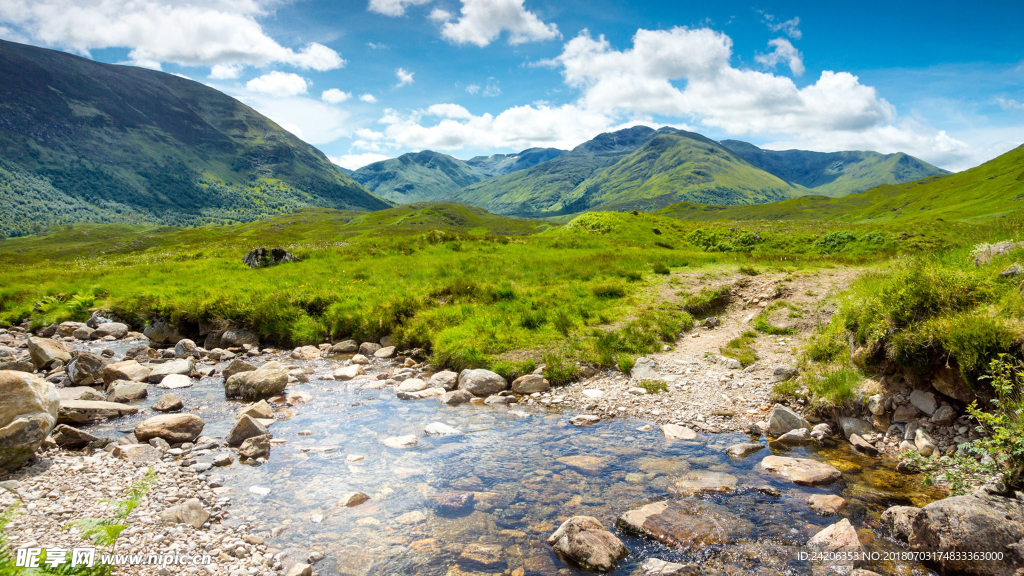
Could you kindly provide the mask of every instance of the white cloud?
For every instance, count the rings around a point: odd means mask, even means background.
[[[343,91],[339,89],[333,88],[322,92],[321,99],[332,104],[337,104],[348,100],[352,97],[351,93]]]
[[[226,90],[230,93],[308,143],[315,145],[326,144],[351,135],[351,129],[348,124],[349,114],[341,108],[313,98],[301,96],[279,97],[257,93]]]
[[[1018,109],[1024,110],[1024,103],[1013,99],[1009,99],[1002,97],[998,97],[994,100],[999,104],[1001,108],[1005,110]]]
[[[765,54],[755,54],[755,61],[772,70],[781,63],[787,63],[794,76],[801,76],[806,71],[803,62],[803,55],[794,47],[790,41],[782,38],[776,38],[769,41],[769,46],[773,48],[772,52]]]
[[[78,0],[4,0],[0,5],[0,20],[15,27],[23,34],[42,44],[71,49],[87,55],[90,50],[117,47],[128,47],[130,61],[151,67],[157,63],[173,63],[186,66],[246,65],[261,66],[278,63],[321,71],[340,68],[345,62],[337,52],[321,44],[312,43],[299,50],[284,47],[265,33],[256,18],[265,16],[273,0],[96,0],[85,2]]]
[[[781,32],[793,39],[802,39],[802,33],[798,27],[800,23],[799,17],[795,17],[789,20],[781,21],[773,15],[761,11],[764,22],[771,31],[776,32]]]
[[[373,104],[378,102],[377,98],[373,94],[366,93],[359,96],[359,100],[363,102]]]
[[[229,79],[237,79],[241,74],[243,68],[241,65],[233,64],[220,64],[212,66],[209,76],[210,79],[218,80]]]
[[[251,91],[267,94],[278,97],[294,96],[306,93],[309,85],[308,81],[304,78],[294,73],[285,73],[277,71],[273,71],[269,73],[253,79],[246,83],[246,88]]]
[[[463,0],[458,20],[451,21],[452,15],[436,11],[431,17],[436,20],[445,20],[441,32],[443,37],[458,44],[472,44],[482,47],[487,46],[505,32],[509,32],[508,41],[513,45],[533,41],[551,40],[561,36],[555,24],[546,24],[535,14],[525,9],[523,0]]]
[[[433,21],[443,23],[451,20],[455,16],[450,12],[440,8],[436,8],[429,14],[429,19]]]
[[[414,83],[413,75],[414,73],[408,71],[403,68],[398,68],[396,71],[396,76],[398,80],[397,86],[399,87]]]
[[[412,6],[416,6],[426,4],[433,0],[369,0],[367,9],[372,12],[394,17],[404,16],[407,7]]]
[[[391,157],[386,155],[377,153],[363,153],[359,154],[349,154],[328,158],[335,164],[350,170],[355,170],[372,163],[389,159]]]
[[[465,89],[466,92],[470,94],[476,94],[481,90],[481,86],[478,84],[469,84]]]
[[[389,45],[383,43],[371,42],[367,42],[366,46],[373,50],[385,50],[389,49]]]

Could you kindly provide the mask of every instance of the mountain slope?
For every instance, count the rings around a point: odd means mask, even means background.
[[[351,175],[353,179],[383,198],[402,204],[414,202],[446,200],[457,190],[485,179],[487,175],[466,162],[447,155],[427,150],[416,153],[408,153],[396,158],[373,163],[354,171]]]
[[[489,156],[478,156],[465,161],[488,177],[494,177],[530,168],[546,161],[551,160],[565,153],[566,151],[554,148],[531,148],[515,154],[497,154]]]
[[[1024,145],[974,168],[954,174],[934,176],[898,185],[883,185],[859,194],[853,194],[839,198],[832,198],[816,195],[756,206],[714,206],[683,202],[665,208],[659,213],[687,220],[826,220],[856,222],[897,220],[903,222],[946,220],[973,220],[1005,216],[1024,208]]]
[[[898,153],[885,155],[868,151],[848,151],[828,153],[794,150],[777,151],[761,149],[749,143],[735,140],[723,140],[721,144],[755,166],[788,182],[812,189],[814,193],[835,197],[863,191],[884,184],[898,184],[948,172],[909,155]]]
[[[240,102],[205,85],[173,75],[140,68],[104,64],[56,51],[0,41],[0,230],[8,235],[29,233],[50,224],[79,221],[171,224],[184,225],[257,219],[307,206],[368,210],[387,208],[389,204],[366,191],[315,149]]]

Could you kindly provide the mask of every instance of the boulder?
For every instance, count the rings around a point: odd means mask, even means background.
[[[859,418],[849,417],[844,416],[839,418],[841,428],[845,437],[848,439],[853,435],[865,436],[874,432],[874,427],[872,423]]]
[[[637,359],[633,367],[630,371],[630,378],[637,380],[648,380],[657,378],[657,364],[653,359],[642,357]]]
[[[292,566],[285,574],[285,576],[313,576],[313,571],[311,565],[307,563],[299,562]]]
[[[881,525],[887,529],[893,538],[905,542],[909,540],[910,536],[913,532],[913,523],[917,516],[922,512],[920,508],[908,506],[894,506],[887,509],[882,515],[880,521]]]
[[[94,329],[90,327],[86,326],[82,326],[74,330],[72,337],[78,340],[91,340],[93,337]]]
[[[103,382],[108,385],[115,381],[122,380],[138,382],[144,382],[149,375],[151,371],[150,367],[144,366],[135,360],[125,360],[125,361],[107,364],[103,369],[102,378]]]
[[[733,458],[744,458],[765,448],[765,445],[757,443],[740,443],[728,447],[725,451],[727,455]]]
[[[180,340],[175,344],[174,349],[175,356],[178,358],[200,358],[200,354],[198,346],[191,340],[186,338]]]
[[[236,422],[225,438],[225,442],[231,446],[240,446],[246,439],[270,434],[267,428],[251,416],[247,414],[243,414]]]
[[[622,542],[609,531],[605,529],[597,519],[589,516],[573,516],[564,522],[547,540],[556,552],[578,566],[586,570],[601,572],[610,572],[629,552]]]
[[[944,366],[934,373],[934,378],[931,383],[933,388],[945,396],[955,399],[966,404],[973,402],[977,396],[962,376],[959,370],[954,367]]]
[[[204,427],[204,422],[199,416],[192,414],[166,414],[150,418],[138,424],[135,428],[134,433],[139,442],[147,442],[153,438],[161,438],[172,444],[187,442],[191,442],[200,436]]]
[[[58,414],[59,398],[54,385],[28,373],[11,371],[0,371],[0,469],[7,470],[17,469],[30,459],[58,422]]]
[[[789,480],[799,485],[808,486],[818,486],[830,484],[841,478],[841,473],[836,469],[828,464],[805,458],[795,458],[776,456],[766,456],[760,463],[761,468],[769,472]]]
[[[242,348],[247,345],[250,346],[259,346],[259,339],[258,335],[251,331],[240,329],[228,329],[221,334],[219,347],[224,348]]]
[[[93,442],[97,442],[101,439],[82,430],[63,424],[61,424],[52,430],[51,436],[54,442],[60,447],[66,449],[81,449]]]
[[[91,334],[91,339],[96,340],[107,337],[111,337],[115,339],[119,339],[123,338],[129,333],[130,329],[126,324],[115,322],[107,322],[98,325]]]
[[[397,392],[417,392],[428,388],[428,384],[422,380],[417,378],[411,378],[401,382],[397,389]]]
[[[240,419],[244,416],[248,416],[254,419],[274,419],[274,412],[272,407],[264,400],[260,400],[260,401],[250,404],[243,408],[236,416],[236,420]]]
[[[930,417],[936,410],[938,406],[936,396],[930,392],[919,390],[913,390],[910,395],[910,403],[916,408]]]
[[[570,418],[570,424],[577,427],[584,427],[594,425],[600,422],[601,418],[599,416],[587,414],[582,414]]]
[[[695,440],[699,437],[698,433],[691,429],[680,425],[668,423],[661,426],[661,430],[665,437],[670,440]]]
[[[243,259],[243,263],[247,265],[250,269],[257,268],[263,268],[273,266],[284,263],[299,262],[298,258],[285,250],[280,248],[266,248],[261,247],[250,250]]]
[[[424,432],[428,435],[458,435],[462,433],[460,430],[446,424],[439,422],[433,422],[424,427]]]
[[[386,346],[379,349],[373,353],[373,357],[385,359],[394,357],[396,354],[396,348],[393,346]]]
[[[668,562],[655,558],[647,558],[641,566],[644,576],[696,576],[701,574],[700,566],[696,564],[683,564]]]
[[[453,406],[469,402],[474,398],[473,394],[465,390],[451,390],[438,397],[439,401],[445,404]]]
[[[856,555],[857,559],[847,560],[840,559],[826,562],[829,566],[853,568],[864,563],[863,557],[865,550],[859,539],[855,529],[846,518],[820,531],[807,542],[807,546],[813,550],[825,553],[846,553]]]
[[[367,502],[370,498],[369,496],[361,492],[353,492],[345,495],[339,500],[338,505],[342,507],[347,507],[349,508],[361,505],[363,503]]]
[[[239,448],[238,452],[240,459],[246,459],[269,458],[271,446],[270,442],[271,436],[267,434],[246,439]]]
[[[417,400],[435,397],[441,397],[446,393],[443,388],[429,388],[429,387],[422,390],[413,392],[407,392],[401,391],[397,392],[397,396],[399,399],[410,400]]]
[[[153,404],[152,409],[158,412],[173,412],[183,409],[184,405],[182,399],[175,394],[171,393],[162,395],[157,402]]]
[[[786,364],[781,364],[774,369],[770,383],[784,382],[792,379],[798,376],[799,372],[797,368]]]
[[[253,371],[257,370],[255,366],[239,359],[235,359],[230,362],[228,366],[224,368],[222,374],[225,379],[227,379],[236,374]]]
[[[499,544],[489,544],[478,542],[473,542],[463,546],[459,558],[460,563],[470,566],[482,568],[490,568],[495,569],[501,567],[508,566],[503,557],[503,547]]]
[[[735,476],[727,473],[702,470],[686,472],[668,489],[671,494],[682,497],[711,493],[726,493],[734,491],[739,479]]]
[[[438,513],[448,515],[458,513],[472,506],[475,501],[475,495],[473,492],[453,490],[449,490],[441,493],[433,498],[434,508]]]
[[[99,356],[88,352],[80,352],[67,364],[66,371],[73,385],[78,386],[85,386],[99,384],[103,384],[103,373],[107,364],[106,360]]]
[[[699,499],[683,499],[656,502],[626,512],[616,521],[616,526],[626,532],[648,537],[674,548],[682,550],[700,551],[709,546],[721,545],[748,536],[753,529],[752,523],[731,511],[726,507]]]
[[[365,369],[360,365],[353,364],[349,366],[343,367],[338,369],[333,372],[334,379],[340,381],[348,381],[366,374]]]
[[[359,346],[358,350],[359,354],[366,356],[372,356],[379,350],[383,348],[380,344],[372,342],[364,342]]]
[[[367,357],[362,354],[355,354],[351,359],[351,363],[356,365],[365,366],[370,364],[371,362],[368,357]]]
[[[831,494],[814,494],[808,497],[807,502],[811,510],[823,515],[837,515],[847,502],[843,497]]]
[[[918,428],[915,432],[914,443],[917,450],[922,456],[929,457],[933,455],[938,455],[938,449],[934,441],[924,428]]]
[[[174,344],[183,338],[176,328],[162,318],[156,318],[148,324],[143,330],[143,334],[153,343],[158,345],[167,344]]]
[[[852,446],[859,451],[872,456],[879,454],[879,449],[858,434],[852,434],[849,439]]]
[[[164,377],[157,386],[163,389],[174,390],[192,387],[194,385],[194,381],[187,376],[180,374],[171,374]]]
[[[163,456],[162,451],[155,447],[148,444],[123,444],[114,446],[112,454],[115,457],[136,464],[150,464],[160,461]]]
[[[66,321],[59,324],[57,328],[56,334],[61,337],[71,337],[76,329],[87,326],[83,322]]]
[[[74,400],[62,400],[59,405],[58,414],[58,422],[72,424],[87,424],[137,413],[139,409],[124,404],[102,401]]]
[[[109,392],[106,399],[109,402],[128,403],[149,397],[146,383],[126,381],[116,381],[111,384]]]
[[[492,371],[481,369],[463,371],[459,377],[459,388],[467,391],[478,397],[486,397],[508,389],[508,382],[502,377]]]
[[[431,387],[439,387],[449,391],[456,389],[458,382],[458,374],[452,371],[445,370],[434,374],[430,379],[429,383]]]
[[[386,446],[397,449],[408,448],[418,444],[418,438],[412,434],[407,435],[387,437],[382,440],[382,443]]]
[[[535,374],[529,374],[520,377],[513,381],[510,389],[517,394],[529,394],[548,391],[550,388],[550,383],[543,376]]]
[[[768,423],[767,435],[773,437],[778,437],[792,430],[804,428],[810,428],[810,424],[801,416],[792,410],[780,404],[775,404],[772,409]]]
[[[789,445],[803,445],[809,443],[813,440],[809,429],[805,428],[801,428],[799,429],[791,430],[780,436],[775,440],[779,443]]]
[[[942,405],[933,413],[929,421],[940,426],[949,426],[957,419],[957,413],[950,405]]]
[[[175,374],[186,376],[190,376],[195,369],[194,361],[190,358],[182,358],[155,365],[147,377],[147,381],[153,383],[160,383],[166,375]]]
[[[334,344],[330,349],[330,354],[349,354],[358,352],[359,348],[359,344],[353,340],[347,340]]]
[[[210,515],[204,508],[200,500],[195,498],[191,498],[180,504],[176,505],[161,512],[160,516],[162,521],[166,524],[186,524],[197,530],[201,529],[205,523],[209,520]]]
[[[885,398],[880,394],[876,394],[868,397],[868,406],[869,412],[874,415],[880,415],[886,413],[885,402]]]
[[[235,374],[225,380],[225,395],[229,398],[239,397],[246,401],[253,401],[278,395],[284,391],[288,383],[288,372],[279,362],[271,361],[254,370]]]
[[[28,349],[31,361],[37,368],[41,369],[48,368],[58,361],[66,365],[72,360],[71,355],[62,343],[54,340],[39,338],[28,338]]]
[[[920,413],[916,407],[909,405],[901,405],[896,408],[893,415],[892,421],[896,423],[906,423],[916,420]]]
[[[11,360],[13,361],[0,362],[0,371],[14,371],[32,374],[36,371],[36,366],[31,361],[21,360]]]

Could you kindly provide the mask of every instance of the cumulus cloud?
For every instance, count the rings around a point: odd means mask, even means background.
[[[414,73],[408,71],[403,68],[398,68],[396,71],[396,76],[398,80],[397,86],[399,87],[414,83],[413,75]]]
[[[399,17],[405,15],[407,7],[412,6],[425,5],[433,0],[370,0],[367,9],[372,12],[394,17]]]
[[[277,63],[321,71],[339,68],[346,63],[337,52],[321,44],[311,43],[298,50],[283,46],[265,33],[257,18],[265,15],[272,0],[108,0],[84,2],[76,0],[6,0],[0,3],[0,20],[40,43],[69,49],[88,55],[90,50],[125,46],[133,63],[152,67],[162,62],[190,66],[242,65],[262,66]]]
[[[378,100],[373,94],[366,93],[359,96],[359,100],[363,102],[373,104],[378,102]]]
[[[212,66],[209,78],[216,80],[233,79],[237,79],[241,74],[243,68],[241,65],[233,64],[220,64]]]
[[[763,65],[768,68],[773,69],[781,63],[787,63],[794,76],[801,76],[806,71],[803,62],[803,55],[794,47],[790,41],[782,38],[777,38],[769,41],[769,45],[773,50],[766,54],[759,54],[755,55],[755,61]]]
[[[351,93],[343,91],[339,89],[333,88],[322,92],[321,99],[332,104],[337,104],[348,100],[352,97]]]
[[[333,163],[349,170],[355,170],[372,163],[389,159],[388,155],[376,153],[361,153],[357,154],[348,154],[329,158]]]
[[[802,38],[802,33],[798,27],[800,23],[799,17],[795,17],[791,19],[783,21],[770,14],[761,11],[764,22],[771,31],[776,32],[781,32],[793,39],[798,39]]]
[[[431,15],[432,19],[444,22],[441,32],[443,37],[457,44],[471,44],[482,47],[489,45],[504,32],[508,32],[508,42],[514,45],[534,41],[551,40],[560,37],[557,25],[544,23],[538,16],[524,7],[524,0],[462,0],[462,5],[458,19],[454,21],[454,16],[442,10]]]
[[[246,88],[251,91],[262,93],[278,97],[294,96],[306,93],[309,85],[308,81],[303,77],[293,73],[285,73],[278,71],[274,71],[251,80],[246,83]]]
[[[326,144],[351,135],[352,131],[348,121],[350,114],[341,108],[308,96],[289,96],[283,97],[257,92],[224,88],[227,92],[271,119],[279,125],[310,144],[319,145]]]

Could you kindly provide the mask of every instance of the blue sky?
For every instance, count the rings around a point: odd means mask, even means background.
[[[139,65],[187,76],[238,97],[349,168],[427,147],[460,157],[514,151],[533,146],[571,147],[601,132],[636,124],[673,125],[720,139],[744,139],[769,148],[854,149],[908,152],[948,169],[959,170],[981,163],[1024,142],[1024,47],[1019,34],[1024,2],[989,3],[980,7],[948,2],[656,2],[589,0],[368,0],[337,2],[319,0],[0,0],[0,37],[73,52],[106,62]]]

